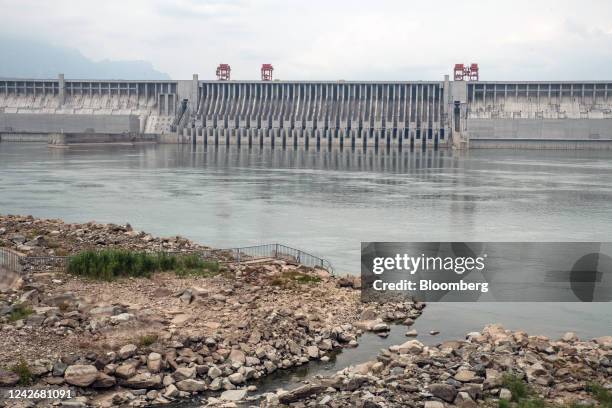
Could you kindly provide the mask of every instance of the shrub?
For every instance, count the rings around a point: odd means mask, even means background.
[[[306,274],[300,272],[294,271],[289,271],[277,275],[272,278],[269,282],[271,285],[276,286],[288,287],[297,284],[311,284],[320,282],[321,278],[317,276]]]
[[[140,347],[146,347],[150,346],[155,343],[158,339],[158,336],[154,334],[145,334],[147,335],[142,335],[138,337],[137,342]]]
[[[612,408],[612,391],[609,390],[598,384],[592,383],[587,384],[587,391],[591,393],[598,402],[600,403],[602,407],[607,408]]]
[[[546,406],[545,402],[542,399],[538,398],[522,398],[524,399],[520,399],[518,403],[517,408],[545,408]]]
[[[504,387],[511,391],[512,395],[512,401],[516,402],[523,398],[527,398],[531,393],[531,391],[527,385],[523,381],[519,376],[511,374],[504,375],[502,383]]]
[[[216,275],[220,272],[220,267],[218,262],[214,261],[206,261],[195,255],[190,255],[179,258],[178,264],[174,271],[178,276],[185,277],[189,276],[198,277],[208,277]]]
[[[124,250],[112,250],[98,251],[85,251],[69,258],[68,263],[68,272],[75,275],[101,280],[109,281],[123,277],[150,277],[152,273],[160,271],[173,271],[180,276],[210,276],[219,272],[219,264],[215,261],[204,261],[197,255],[179,255],[164,253],[153,254],[142,252],[132,252]]]
[[[19,376],[19,385],[25,386],[31,384],[33,375],[32,374],[27,363],[23,359],[19,363],[11,367],[11,371]]]
[[[17,304],[13,309],[9,315],[9,321],[13,322],[27,318],[27,317],[33,313],[33,310],[28,306],[23,305],[21,304]]]

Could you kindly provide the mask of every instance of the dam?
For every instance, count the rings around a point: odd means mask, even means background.
[[[452,80],[447,75],[440,81],[279,81],[199,80],[196,73],[191,80],[136,81],[132,80],[69,80],[61,74],[55,79],[0,79],[0,142],[53,141],[84,143],[115,141],[123,138],[129,142],[186,143],[210,145],[252,145],[366,148],[525,148],[548,149],[612,149],[612,81],[543,82],[539,81],[507,82]]]

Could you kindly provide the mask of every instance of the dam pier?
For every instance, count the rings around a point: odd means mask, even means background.
[[[199,80],[196,73],[191,80],[69,80],[61,74],[55,79],[0,79],[0,142],[46,142],[56,146],[85,143],[187,143],[209,145],[338,147],[353,148],[458,148],[612,149],[612,81],[546,82],[542,81],[496,82],[444,77],[443,81],[281,81]]]

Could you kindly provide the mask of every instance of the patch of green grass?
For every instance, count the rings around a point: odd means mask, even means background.
[[[218,262],[214,261],[206,261],[195,255],[188,255],[180,258],[177,266],[175,270],[176,275],[182,277],[211,277],[220,273],[220,266]]]
[[[158,336],[154,334],[147,334],[145,335],[138,336],[137,343],[140,347],[146,347],[150,346],[155,343],[158,339]]]
[[[14,307],[12,311],[9,315],[8,317],[9,321],[13,322],[27,318],[27,317],[33,313],[33,310],[28,306],[23,305],[19,304]]]
[[[317,276],[309,275],[302,275],[294,277],[294,280],[301,284],[304,284],[317,283],[321,282],[321,278]]]
[[[562,406],[553,405],[549,405],[543,400],[535,396],[533,391],[528,385],[523,382],[521,378],[510,374],[506,374],[503,379],[503,386],[512,392],[512,399],[513,403],[505,400],[501,400],[497,403],[499,408],[544,408],[548,406],[556,408],[592,408],[593,404],[589,405],[582,404],[576,401],[571,402]],[[586,389],[600,404],[604,408],[612,408],[612,392],[598,384],[589,383]]]
[[[503,387],[508,389],[512,394],[512,401],[517,402],[521,399],[527,398],[533,393],[527,384],[523,382],[522,378],[512,374],[506,374],[503,378],[502,383]]]
[[[195,276],[206,277],[211,276],[219,272],[219,264],[215,261],[205,261],[195,254],[187,255],[179,255],[163,253],[150,253],[111,249],[100,251],[85,251],[68,258],[68,272],[72,274],[99,280],[111,281],[117,278],[128,277],[150,277],[154,272],[165,271],[174,271],[179,276]]]
[[[269,283],[273,286],[288,287],[293,286],[297,284],[312,284],[320,282],[321,278],[317,276],[303,273],[295,271],[289,271],[277,275],[270,279]]]
[[[518,402],[517,408],[544,408],[547,406],[546,405],[545,401],[539,398],[523,398],[525,399],[520,399]]]
[[[595,399],[600,403],[602,407],[607,408],[612,408],[612,391],[609,390],[598,384],[592,383],[587,384],[587,391],[592,394]]]
[[[10,370],[19,376],[19,384],[23,386],[28,385],[32,383],[33,376],[31,372],[27,363],[23,359],[19,363],[10,368]]]
[[[592,404],[583,404],[576,401],[573,401],[568,404],[566,404],[562,407],[565,408],[592,408],[595,406]]]

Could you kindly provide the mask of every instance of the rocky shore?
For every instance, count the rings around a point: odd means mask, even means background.
[[[609,406],[612,393],[612,335],[587,341],[580,340],[574,333],[567,333],[560,339],[554,340],[541,336],[530,336],[522,331],[511,332],[496,324],[485,327],[481,332],[468,333],[465,340],[447,341],[435,346],[426,346],[415,339],[382,351],[375,360],[342,370],[334,376],[313,381],[287,393],[267,395],[266,406],[286,404],[303,407],[327,406],[332,407],[358,406],[363,407],[421,407],[430,408],[457,407],[470,408],[479,406],[500,407],[500,400],[511,401],[523,396],[523,407],[552,407]],[[588,389],[593,383],[608,391],[607,398],[600,402]]]
[[[0,291],[0,387],[15,387],[27,383],[29,387],[62,387],[72,389],[79,397],[70,401],[71,406],[140,406],[168,403],[208,392],[226,402],[245,399],[254,388],[252,381],[278,370],[305,364],[312,360],[326,360],[334,350],[356,346],[363,330],[387,331],[385,322],[417,318],[423,305],[408,303],[372,307],[361,303],[358,278],[334,278],[325,270],[306,267],[290,260],[267,260],[262,263],[224,264],[223,273],[208,278],[178,277],[171,273],[157,273],[151,279],[133,278],[105,282],[82,279],[59,271],[33,273],[27,271]],[[34,255],[73,254],[85,249],[114,247],[135,250],[192,251],[206,248],[183,238],[156,238],[127,226],[96,224],[67,224],[57,220],[41,220],[30,217],[0,216],[0,239],[5,247]]]
[[[383,350],[369,362],[342,370],[332,377],[312,379],[296,388],[255,396],[257,380],[277,371],[303,365],[315,360],[327,361],[335,351],[358,346],[360,335],[367,330],[385,336],[392,322],[409,326],[420,314],[425,305],[408,302],[382,305],[364,304],[360,301],[359,278],[332,276],[323,269],[305,267],[290,259],[234,264],[220,252],[221,272],[209,277],[181,277],[169,272],[155,274],[150,278],[128,278],[107,282],[83,279],[55,269],[36,273],[28,269],[12,279],[0,279],[0,391],[22,387],[72,390],[75,399],[8,400],[0,394],[0,406],[143,406],[167,404],[197,398],[202,406],[387,407],[441,408],[446,407],[498,407],[503,400],[516,400],[523,386],[529,388],[530,396],[549,406],[568,406],[572,404],[606,406],[589,391],[590,383],[612,390],[612,336],[583,341],[571,332],[557,340],[505,330],[496,324],[457,340],[429,346],[409,337],[417,333],[408,331],[406,342]],[[31,255],[72,255],[86,249],[120,248],[139,251],[193,252],[210,249],[180,237],[158,238],[124,225],[90,223],[75,224],[17,216],[0,216],[0,246]]]

